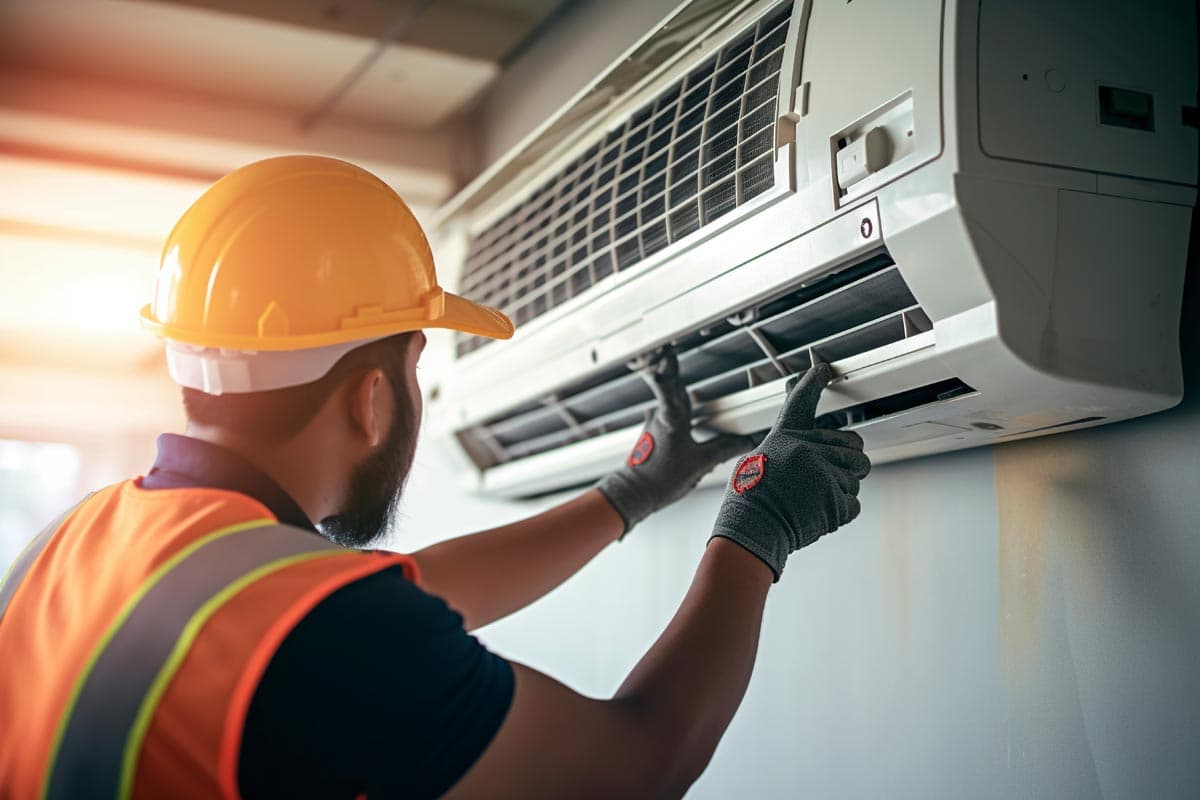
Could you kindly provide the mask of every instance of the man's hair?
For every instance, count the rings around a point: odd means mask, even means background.
[[[279,444],[300,431],[312,420],[337,389],[350,377],[377,367],[383,370],[398,397],[407,392],[405,374],[408,339],[415,333],[405,332],[372,342],[354,349],[342,356],[322,378],[306,384],[274,390],[251,393],[212,395],[186,387],[181,390],[186,418],[194,424],[221,428],[267,444]]]

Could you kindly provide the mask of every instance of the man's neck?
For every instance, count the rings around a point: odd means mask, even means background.
[[[270,444],[256,442],[252,438],[217,427],[188,423],[186,435],[221,447],[234,453],[259,469],[274,481],[295,501],[314,524],[335,512],[338,500],[333,489],[337,484],[336,479],[328,473],[331,465],[315,454],[316,448],[304,431],[282,442]]]

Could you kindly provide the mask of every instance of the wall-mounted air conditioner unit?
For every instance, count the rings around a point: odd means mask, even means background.
[[[620,464],[653,398],[629,363],[666,342],[675,342],[699,421],[712,428],[747,433],[768,428],[783,398],[786,376],[808,368],[815,354],[842,375],[824,394],[821,407],[861,434],[875,463],[1096,425],[1169,408],[1182,397],[1178,334],[1190,214],[1197,195],[1195,6],[1188,0],[1137,3],[1084,0],[798,0],[794,2],[696,2],[686,5],[444,208],[440,230],[466,253],[458,290],[506,311],[519,326],[511,342],[460,337],[456,362],[429,405],[434,426],[461,449],[466,479],[480,491],[522,497],[583,483]]]

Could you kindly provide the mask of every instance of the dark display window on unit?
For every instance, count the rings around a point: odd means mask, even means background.
[[[1100,124],[1154,132],[1153,98],[1150,93],[1110,86],[1100,85],[1098,89],[1099,118]]]

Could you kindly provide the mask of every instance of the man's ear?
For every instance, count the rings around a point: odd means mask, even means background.
[[[390,410],[392,406],[391,387],[382,369],[372,368],[362,374],[351,383],[349,395],[349,411],[351,426],[363,436],[368,447],[375,447],[384,440],[390,420]]]

